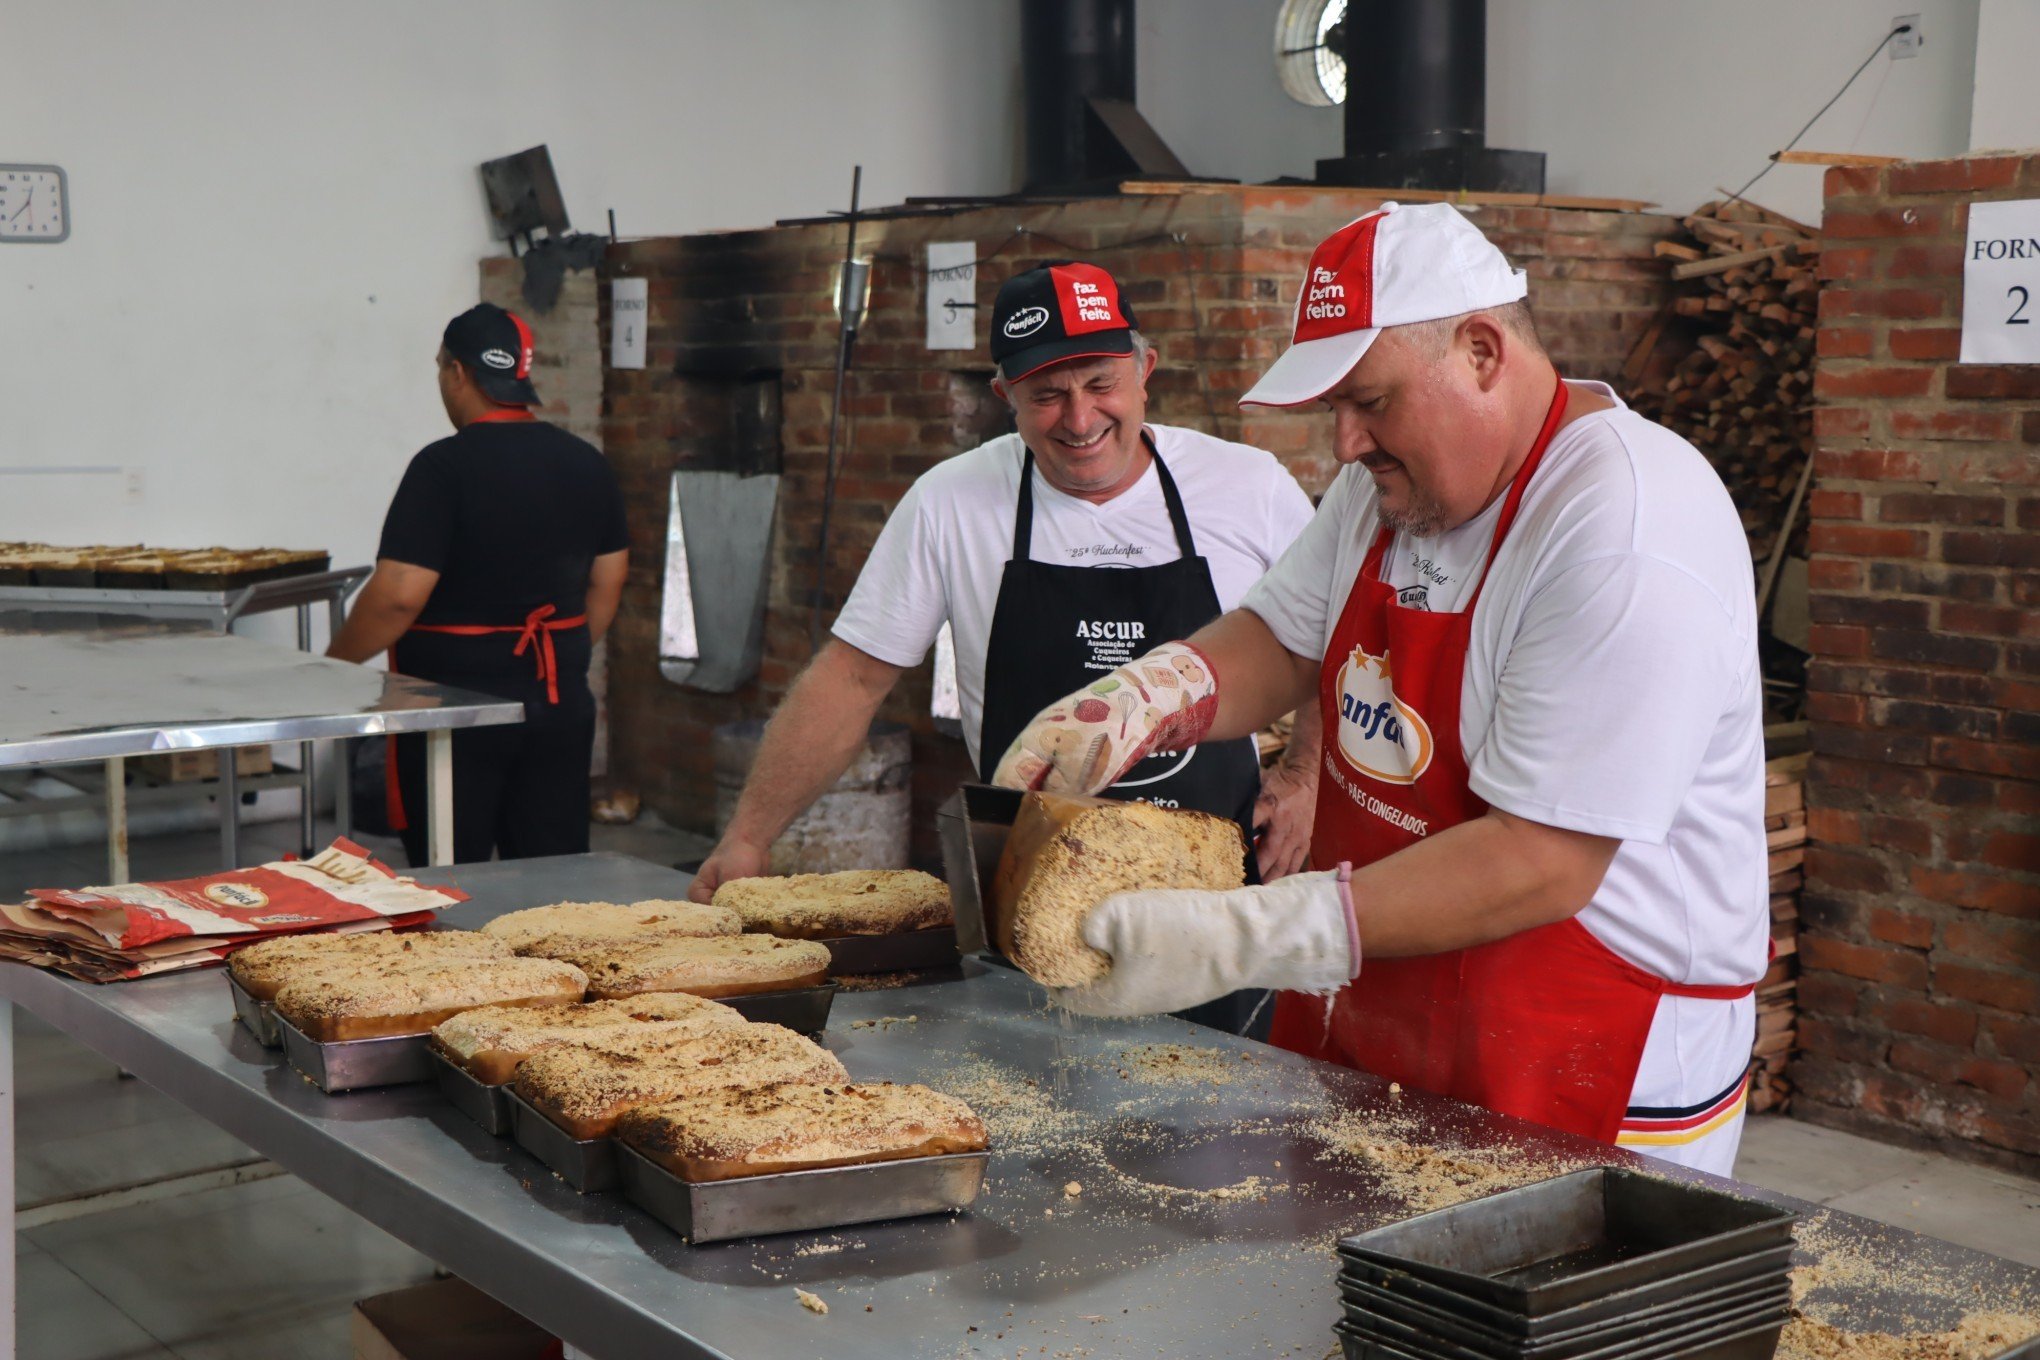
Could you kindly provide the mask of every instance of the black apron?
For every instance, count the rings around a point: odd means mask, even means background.
[[[1153,460],[1181,556],[1173,563],[1138,568],[1070,567],[1031,560],[1034,455],[1028,450],[1021,469],[1011,559],[1005,564],[988,641],[979,750],[980,778],[988,782],[1009,744],[1043,708],[1168,641],[1187,637],[1222,613],[1207,563],[1199,554],[1178,490],[1149,433],[1140,435]],[[1239,822],[1249,848],[1245,866],[1249,881],[1256,881],[1253,816],[1260,783],[1257,747],[1250,737],[1145,758],[1100,796],[1210,812]],[[1184,1018],[1243,1034],[1250,1018],[1262,1034],[1269,1019],[1262,992],[1239,992],[1181,1013]]]

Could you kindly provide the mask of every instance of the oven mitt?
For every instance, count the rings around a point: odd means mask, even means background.
[[[1330,994],[1360,974],[1361,945],[1349,888],[1349,866],[1292,876],[1270,885],[1219,891],[1196,889],[1145,890],[1112,894],[1093,910],[1080,932],[1087,944],[1111,957],[1107,976],[1084,987],[1049,989],[1053,1002],[1079,1014],[1114,1017],[1174,1013],[1246,988]]]
[[[1169,642],[1044,708],[1018,735],[1002,756],[991,781],[1003,787],[1071,794],[1092,794],[1113,784],[1149,754],[1183,750],[1198,743],[1211,726],[1217,711],[1217,678],[1207,658],[1185,642]]]

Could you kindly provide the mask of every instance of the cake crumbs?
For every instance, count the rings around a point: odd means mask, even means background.
[[[1230,1050],[1172,1043],[1155,1043],[1132,1046],[1119,1056],[1123,1065],[1115,1068],[1122,1077],[1146,1084],[1224,1085],[1238,1080],[1254,1061],[1249,1055]]]
[[[923,971],[903,971],[887,973],[839,975],[833,979],[839,991],[849,993],[896,989],[912,984],[926,975]]]
[[[1066,1198],[1077,1198],[1082,1194],[1083,1188],[1080,1182],[1072,1180],[1064,1185],[1063,1192]]]
[[[918,1015],[910,1015],[902,1017],[888,1016],[852,1021],[850,1029],[865,1029],[872,1028],[889,1029],[895,1025],[918,1023]]]
[[[1509,1144],[1478,1148],[1452,1147],[1413,1140],[1414,1122],[1403,1116],[1369,1116],[1355,1110],[1307,1122],[1305,1128],[1323,1144],[1327,1156],[1354,1158],[1370,1166],[1388,1193],[1405,1202],[1413,1213],[1445,1207],[1594,1165],[1589,1159],[1552,1154],[1537,1154]]]
[[[830,1311],[827,1302],[815,1294],[802,1288],[796,1287],[795,1293],[801,1306],[811,1312],[820,1315],[825,1315]]]

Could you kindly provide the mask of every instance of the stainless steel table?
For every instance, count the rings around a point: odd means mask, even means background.
[[[839,996],[827,1039],[855,1077],[926,1081],[983,1102],[996,1140],[985,1196],[968,1214],[690,1247],[613,1195],[579,1196],[510,1144],[483,1134],[424,1086],[324,1097],[234,1026],[219,972],[99,987],[0,963],[0,1000],[27,1007],[598,1360],[679,1360],[683,1357],[860,1357],[1055,1356],[1326,1356],[1337,1311],[1331,1246],[1339,1235],[1409,1214],[1409,1198],[1354,1160],[1329,1157],[1310,1127],[1328,1111],[1395,1112],[1429,1136],[1623,1164],[1629,1155],[1428,1096],[1389,1094],[1381,1081],[1175,1021],[1063,1021],[1019,974],[967,963],[963,979]],[[443,918],[468,927],[503,911],[569,898],[619,900],[683,896],[687,876],[620,856],[591,855],[421,871],[421,880],[459,884],[474,898]],[[2040,1289],[2040,1273],[1913,1234],[1803,1205],[1822,1216],[1821,1235],[1979,1287],[1970,1307],[2017,1288]],[[1869,1328],[1933,1321],[1954,1305],[1873,1291],[1846,1301],[1851,1322]],[[1162,1063],[1136,1046],[1182,1042],[1217,1050],[1216,1080],[1151,1080]],[[826,1318],[798,1306],[796,1285],[829,1302]],[[1767,1200],[1780,1196],[1698,1176]]]
[[[237,797],[231,747],[428,731],[428,833],[432,863],[451,863],[451,730],[523,721],[521,703],[389,674],[211,630],[202,623],[142,620],[127,615],[0,612],[0,767],[94,761],[107,764],[110,882],[126,880],[124,758],[163,750],[222,749],[219,795],[228,813],[221,819],[224,866],[239,867]]]
[[[278,578],[234,589],[210,590],[128,589],[58,586],[0,586],[0,611],[69,612],[115,614],[152,619],[202,622],[220,632],[231,632],[242,618],[289,610],[295,613],[297,650],[309,652],[312,646],[312,612],[319,604],[326,608],[331,636],[338,636],[344,619],[346,597],[372,574],[372,567],[360,566]],[[308,855],[314,847],[315,742],[299,742],[299,771],[294,775],[257,777],[262,784],[299,787],[301,848]],[[346,742],[336,742],[336,764],[344,783]],[[221,799],[222,820],[237,818],[237,802]],[[347,801],[342,797],[337,808],[344,835],[347,822]],[[109,827],[109,845],[117,850],[122,844],[118,830]],[[80,802],[93,802],[89,791]]]

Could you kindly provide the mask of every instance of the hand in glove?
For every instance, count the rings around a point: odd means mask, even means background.
[[[1010,744],[995,770],[992,783],[1005,787],[1087,795],[1112,785],[1148,754],[1185,749],[1197,743],[1209,729],[1217,711],[1217,679],[1207,658],[1186,643],[1171,641],[1043,709]]]
[[[1349,868],[1289,876],[1276,884],[1221,891],[1191,889],[1130,891],[1109,896],[1090,914],[1081,932],[1086,942],[1112,958],[1109,974],[1080,988],[1051,989],[1051,1000],[1077,1013],[1098,1016],[1129,1016],[1176,1012],[1247,987],[1329,994],[1359,974],[1361,947],[1348,884]]]

